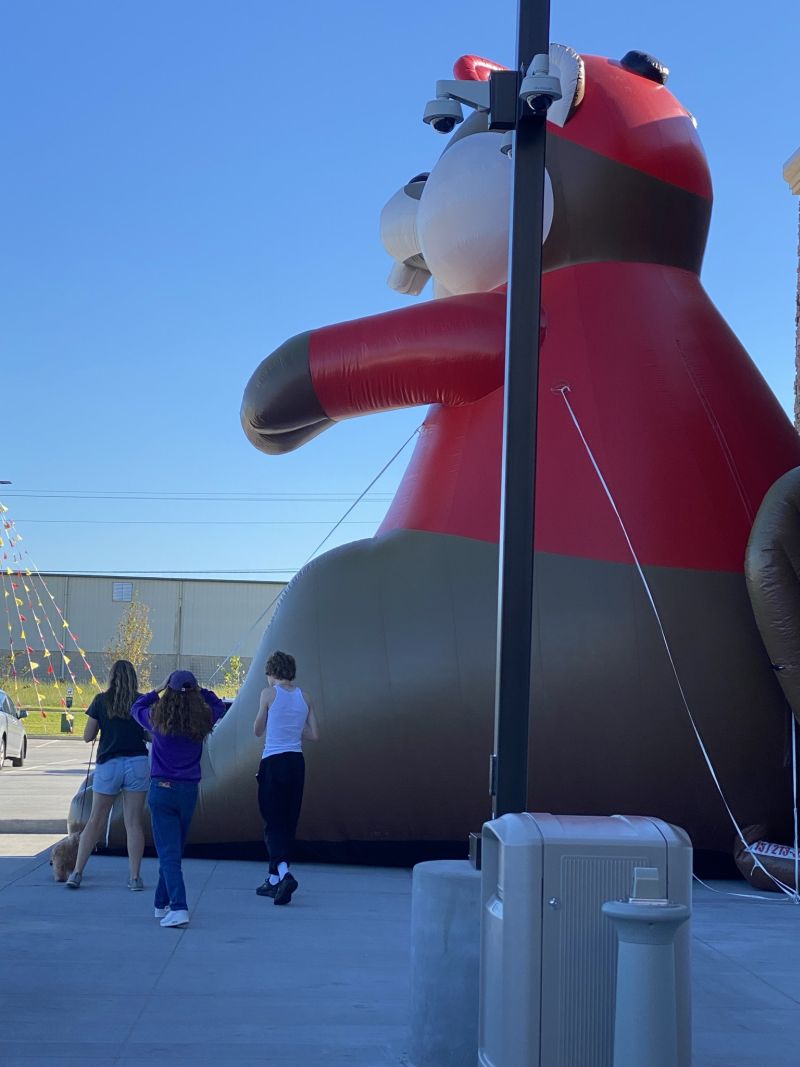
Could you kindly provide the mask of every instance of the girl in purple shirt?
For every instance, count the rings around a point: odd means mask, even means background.
[[[139,698],[131,707],[131,716],[152,735],[151,776],[148,798],[155,846],[159,859],[159,879],[155,894],[155,914],[163,927],[185,927],[189,921],[181,859],[197,799],[203,741],[226,711],[224,703],[210,690],[200,688],[194,675],[188,671],[178,670],[173,672],[160,688]]]

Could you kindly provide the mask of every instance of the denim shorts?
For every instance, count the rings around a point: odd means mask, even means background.
[[[115,796],[122,790],[133,792],[146,792],[149,786],[150,770],[148,756],[125,757],[116,757],[96,765],[92,785],[93,792],[104,795]]]

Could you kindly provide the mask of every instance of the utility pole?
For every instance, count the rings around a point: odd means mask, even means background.
[[[498,650],[494,747],[491,782],[493,816],[526,810],[528,791],[528,739],[532,700],[532,646],[533,642],[535,486],[539,369],[540,314],[547,101],[522,101],[517,93],[516,129],[512,139],[513,167],[508,284],[498,610]],[[516,67],[518,81],[530,68],[535,56],[549,55],[550,0],[519,0]]]

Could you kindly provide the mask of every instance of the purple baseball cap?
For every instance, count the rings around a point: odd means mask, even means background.
[[[170,676],[167,683],[169,688],[178,692],[184,692],[192,688],[198,688],[198,683],[196,678],[191,671],[183,670],[175,670]]]

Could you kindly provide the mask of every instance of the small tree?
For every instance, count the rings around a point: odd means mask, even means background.
[[[241,684],[242,672],[242,663],[241,658],[237,655],[232,655],[228,661],[228,666],[223,675],[223,684],[225,688],[230,689],[238,690]]]
[[[115,637],[105,650],[110,663],[122,659],[130,661],[137,672],[141,690],[149,685],[150,663],[148,655],[152,638],[152,632],[149,622],[149,608],[135,596],[119,620]]]

